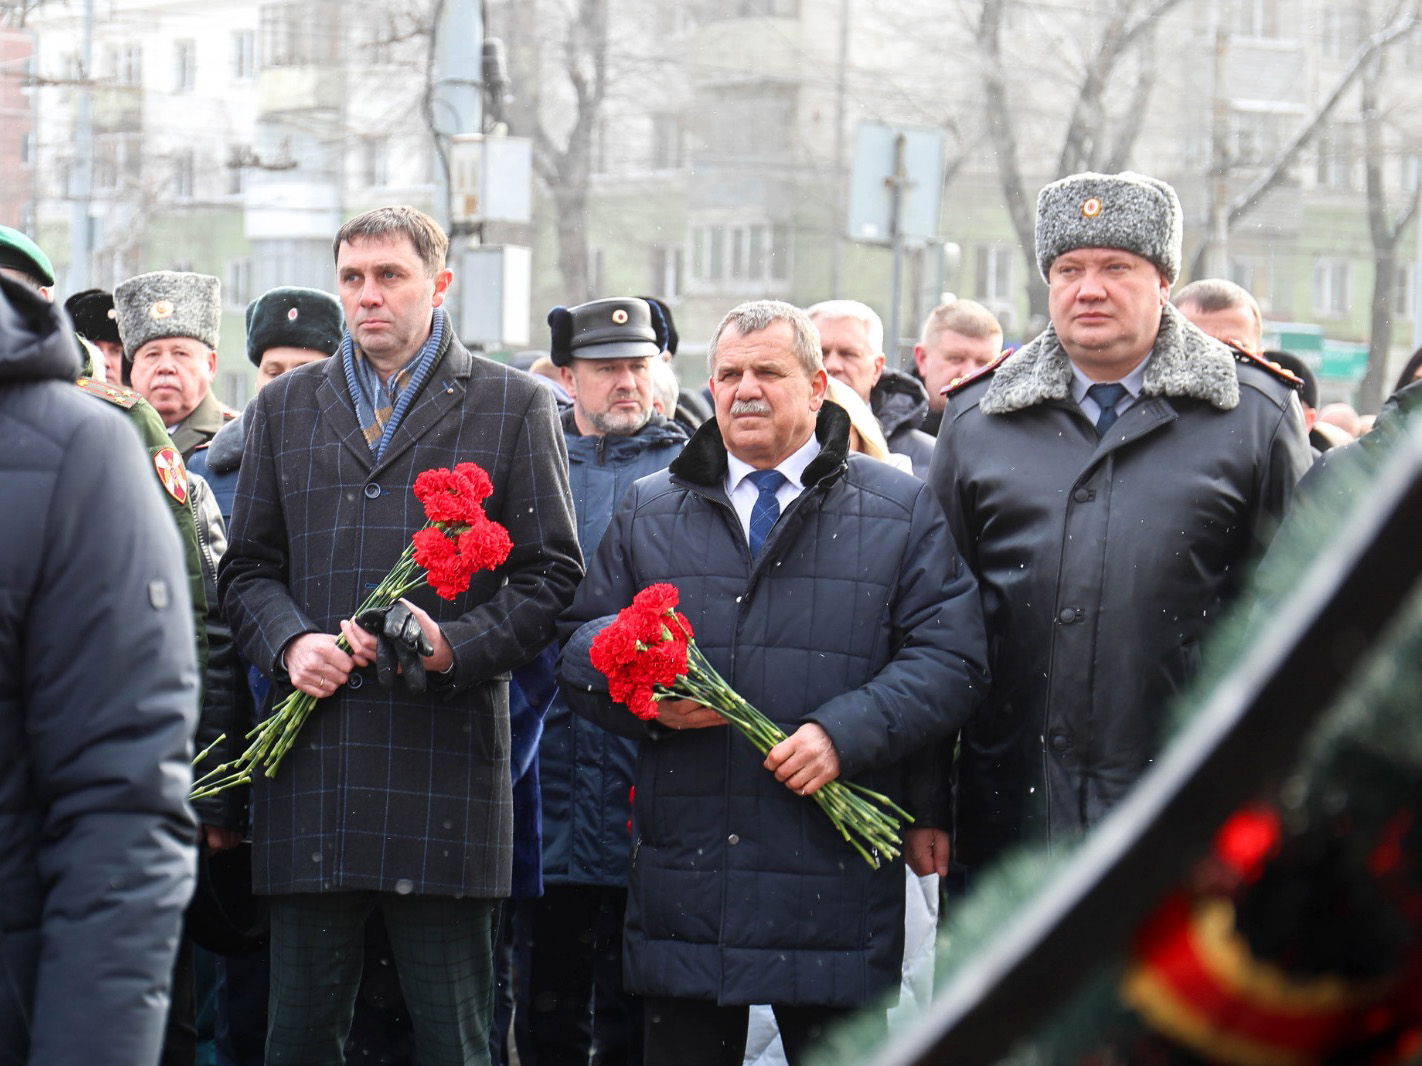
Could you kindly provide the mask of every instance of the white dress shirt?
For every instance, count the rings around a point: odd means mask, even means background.
[[[724,487],[748,541],[751,513],[760,491],[746,476],[757,469],[727,452],[728,467]],[[775,467],[787,479],[777,491],[776,496],[782,514],[789,503],[798,497],[804,489],[802,479],[805,469],[821,450],[821,445],[813,432],[807,442]]]

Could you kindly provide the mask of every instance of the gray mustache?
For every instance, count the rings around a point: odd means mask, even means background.
[[[771,415],[771,407],[765,400],[734,401],[729,410],[730,416],[747,415]]]

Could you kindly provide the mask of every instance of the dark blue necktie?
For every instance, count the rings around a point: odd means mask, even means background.
[[[1098,433],[1103,435],[1114,423],[1118,417],[1116,406],[1128,393],[1127,387],[1114,381],[1113,383],[1099,383],[1089,386],[1086,394],[1097,403],[1100,409],[1095,425]]]
[[[780,514],[780,508],[776,494],[779,488],[787,482],[785,476],[775,469],[753,471],[746,476],[756,487],[759,494],[752,508],[749,523],[749,542],[752,558],[758,557],[765,541]]]

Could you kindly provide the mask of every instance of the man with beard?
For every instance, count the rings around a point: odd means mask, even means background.
[[[631,786],[637,744],[573,713],[560,692],[550,706],[539,745],[538,774],[544,805],[542,856],[544,895],[522,903],[526,951],[522,966],[527,999],[519,1004],[518,1046],[522,1060],[543,1064],[586,1062],[594,1039],[606,1064],[641,1062],[641,1006],[623,995],[621,980],[622,929],[630,851]],[[584,556],[594,553],[618,505],[634,481],[665,468],[680,452],[687,437],[679,425],[653,412],[653,369],[666,345],[664,319],[642,298],[602,299],[550,313],[551,356],[574,403],[562,415],[569,459],[569,478]],[[551,672],[551,656],[538,661]]]

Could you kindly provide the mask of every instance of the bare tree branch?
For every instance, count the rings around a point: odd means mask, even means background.
[[[1300,128],[1274,164],[1231,204],[1227,219],[1228,225],[1232,226],[1262,200],[1265,195],[1283,180],[1301,152],[1312,140],[1346,92],[1361,75],[1370,61],[1393,43],[1405,36],[1417,26],[1418,19],[1414,4],[1412,9],[1387,28],[1372,36],[1358,49],[1335,85],[1313,116]]]

